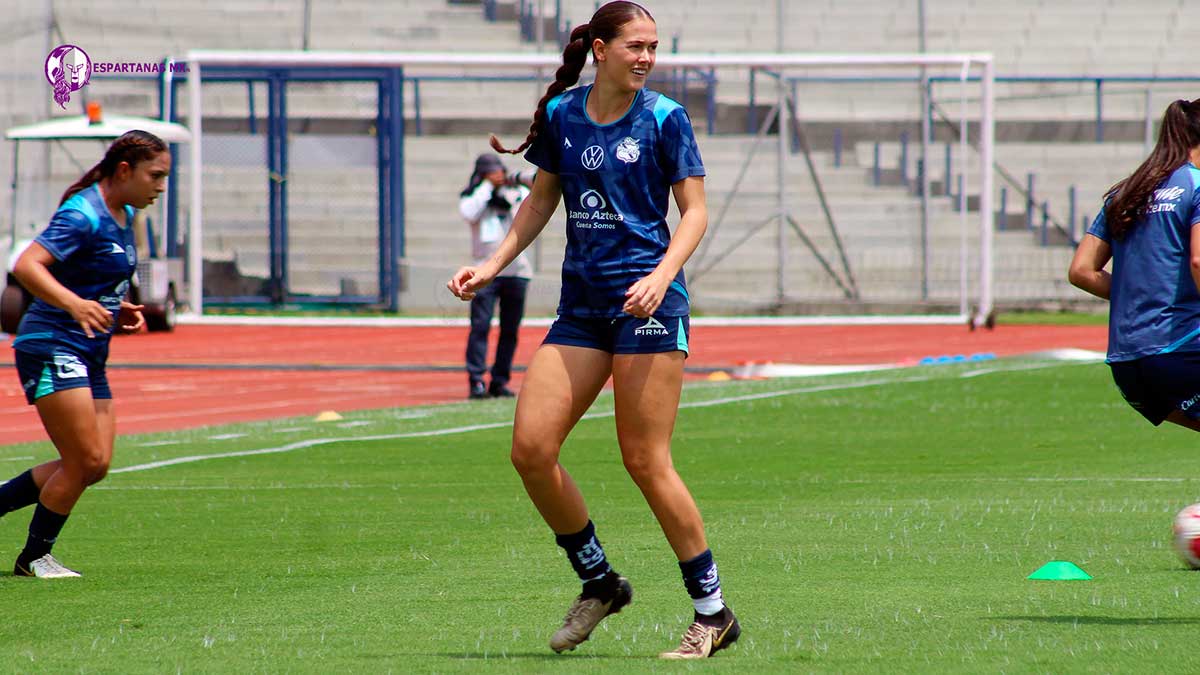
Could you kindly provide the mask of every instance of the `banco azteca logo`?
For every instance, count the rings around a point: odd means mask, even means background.
[[[54,90],[53,99],[64,110],[70,99],[70,94],[81,89],[89,83],[93,70],[93,64],[87,53],[76,45],[64,44],[53,49],[47,57],[44,68],[46,77]]]
[[[587,210],[594,210],[605,209],[607,205],[606,201],[602,195],[593,189],[587,191],[580,196],[580,203],[583,208]]]

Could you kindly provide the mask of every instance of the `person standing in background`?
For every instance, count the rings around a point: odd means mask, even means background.
[[[523,317],[527,287],[532,274],[532,267],[527,257],[522,253],[497,276],[493,283],[476,294],[470,305],[471,326],[466,351],[466,365],[469,381],[469,398],[513,397],[514,393],[508,388],[520,323]],[[517,207],[529,195],[533,172],[510,174],[496,154],[486,153],[478,156],[469,182],[460,194],[459,212],[471,228],[472,256],[476,264],[481,264],[490,258],[506,235]],[[485,387],[483,379],[487,366],[487,348],[491,322],[498,301],[500,309],[500,331],[489,384]]]

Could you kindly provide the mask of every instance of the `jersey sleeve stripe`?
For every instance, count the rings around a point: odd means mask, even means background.
[[[666,96],[660,94],[654,104],[653,112],[660,132],[664,122],[669,115],[676,110],[682,108],[682,105]]]
[[[82,191],[74,195],[59,207],[58,211],[69,210],[74,210],[83,214],[90,224],[93,233],[98,229],[100,220],[98,214],[92,204],[84,197]]]
[[[562,100],[565,94],[561,94],[548,101],[546,107],[547,121],[552,120],[555,112]]]

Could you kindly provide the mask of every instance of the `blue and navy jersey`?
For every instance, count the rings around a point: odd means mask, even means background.
[[[628,112],[615,122],[601,126],[590,119],[584,107],[592,86],[573,89],[549,101],[545,125],[524,157],[545,171],[559,176],[567,215],[567,244],[562,271],[562,289],[558,314],[591,318],[611,318],[620,314],[628,288],[653,271],[663,258],[671,237],[667,222],[671,186],[688,177],[706,175],[686,109],[670,98],[644,88],[637,93]],[[689,302],[682,269],[670,286],[658,313],[664,316],[682,316],[688,314]]]
[[[1110,303],[1108,362],[1128,361],[1150,355],[1182,351],[1200,351],[1200,296],[1190,270],[1190,236],[1192,228],[1200,222],[1200,170],[1188,163],[1173,172],[1153,193],[1145,213],[1122,238],[1114,238],[1109,233],[1103,209],[1087,231],[1111,245],[1113,254]]]
[[[125,206],[126,228],[117,224],[104,202],[97,185],[93,185],[74,195],[59,207],[47,228],[34,240],[52,254],[55,260],[48,268],[57,281],[82,298],[96,301],[112,312],[115,327],[121,301],[126,293],[137,262],[132,226],[134,215],[133,207]],[[68,342],[86,350],[107,348],[110,334],[97,333],[95,338],[88,338],[78,323],[67,312],[37,298],[21,322],[17,337],[13,342],[14,348],[27,341]]]

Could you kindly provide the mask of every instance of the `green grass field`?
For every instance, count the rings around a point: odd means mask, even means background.
[[[0,576],[6,619],[0,623],[0,672],[676,672],[1197,672],[1200,662],[1192,648],[1200,622],[1200,574],[1184,570],[1169,544],[1172,515],[1200,495],[1200,463],[1190,431],[1153,429],[1123,404],[1104,366],[1007,361],[841,377],[693,385],[686,390],[675,439],[675,462],[702,507],[728,598],[745,627],[741,643],[706,663],[665,663],[653,657],[676,643],[692,612],[669,548],[641,497],[624,473],[613,441],[611,399],[602,396],[564,448],[564,463],[580,481],[612,563],[635,583],[635,604],[609,620],[577,652],[555,656],[545,645],[577,587],[572,571],[528,501],[507,459],[509,402],[355,413],[339,424],[290,420],[121,439],[115,469],[182,457],[285,447],[286,452],[216,458],[115,473],[85,496],[55,549],[61,560],[85,573],[85,579],[50,582]],[[1090,581],[1034,582],[1024,578],[1050,560],[1072,560],[1095,577]],[[7,475],[51,454],[47,444],[0,447],[0,469]],[[23,541],[29,510],[0,519],[0,547],[14,557]]]

